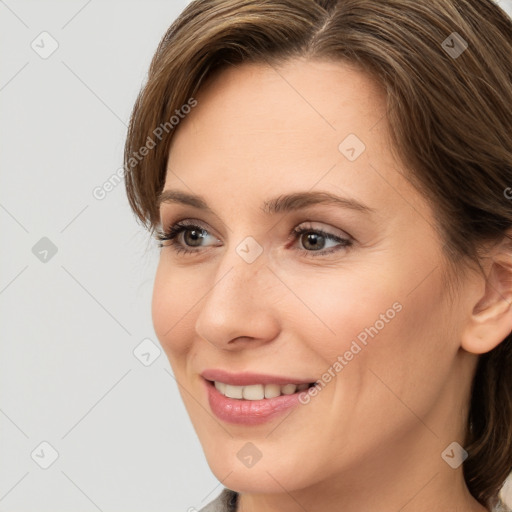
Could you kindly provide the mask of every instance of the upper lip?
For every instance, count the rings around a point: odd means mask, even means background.
[[[309,380],[292,377],[287,377],[249,372],[237,373],[230,373],[224,370],[218,369],[207,369],[202,372],[201,375],[205,380],[221,382],[229,385],[244,386],[258,384],[276,384],[280,385],[291,384],[307,384],[315,382],[315,379]]]

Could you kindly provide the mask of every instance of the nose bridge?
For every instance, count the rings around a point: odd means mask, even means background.
[[[215,275],[215,279],[200,306],[200,311],[196,321],[196,330],[199,335],[219,345],[224,345],[233,339],[240,337],[267,339],[274,337],[277,329],[277,322],[276,313],[272,307],[269,294],[270,284],[273,276],[266,265],[267,259],[262,247],[254,240],[245,240],[225,253]]]
[[[259,289],[264,288],[271,276],[271,273],[267,267],[268,260],[267,253],[262,245],[256,239],[251,236],[247,236],[239,242],[230,247],[225,253],[217,270],[217,274],[215,282],[219,284],[218,294],[220,297],[224,293],[228,293],[226,298],[232,300],[239,295],[247,299],[246,303],[258,298],[253,295],[257,294]],[[257,302],[251,307],[258,306]],[[261,305],[262,297],[259,297]]]
[[[218,269],[213,287],[210,293],[211,298],[216,300],[221,299],[230,302],[239,302],[239,296],[248,300],[244,301],[248,303],[254,299],[258,289],[262,287],[270,272],[266,266],[265,258],[261,255],[256,261],[249,263],[231,250],[231,255],[225,257],[223,262]]]

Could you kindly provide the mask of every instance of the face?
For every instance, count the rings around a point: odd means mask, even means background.
[[[275,68],[252,63],[223,71],[200,90],[197,107],[180,123],[171,147],[165,186],[166,200],[160,206],[162,228],[182,230],[171,240],[164,241],[154,286],[153,317],[155,331],[169,359],[183,399],[212,471],[225,486],[244,492],[282,492],[322,485],[335,478],[349,485],[378,467],[405,472],[422,463],[423,471],[452,471],[439,456],[446,446],[462,436],[462,423],[449,416],[466,400],[470,371],[462,356],[458,339],[462,323],[443,276],[446,266],[431,207],[404,177],[404,167],[391,156],[383,93],[365,73],[340,62],[295,60]],[[267,402],[223,397],[207,380],[255,385],[244,395],[256,397],[278,378],[284,383],[317,383],[316,388],[263,400]],[[202,202],[185,200],[183,194],[200,196]],[[294,194],[301,195],[276,204],[275,199]],[[245,391],[229,387],[231,394]]]

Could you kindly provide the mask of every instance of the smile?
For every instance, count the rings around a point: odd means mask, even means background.
[[[256,401],[254,400],[270,399],[285,395],[290,395],[305,390],[314,385],[314,383],[306,384],[295,384],[291,383],[283,385],[275,384],[256,384],[244,386],[239,386],[227,384],[223,382],[214,381],[215,388],[223,395],[229,398]]]
[[[218,418],[226,422],[237,424],[254,425],[269,421],[301,403],[299,397],[306,393],[309,388],[315,385],[316,381],[314,378],[305,379],[295,376],[287,376],[266,374],[253,372],[232,373],[222,369],[206,369],[200,373],[205,387],[206,397],[212,413]]]

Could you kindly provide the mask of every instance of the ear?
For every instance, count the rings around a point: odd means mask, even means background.
[[[481,281],[479,287],[480,292],[476,294],[477,298],[471,305],[472,309],[469,320],[465,327],[461,342],[462,348],[471,353],[482,354],[490,351],[500,344],[512,331],[512,240],[506,236],[499,244],[492,249],[486,258],[485,275],[480,277]]]

